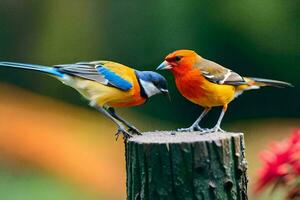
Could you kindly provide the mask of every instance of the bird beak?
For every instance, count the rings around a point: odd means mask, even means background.
[[[168,90],[166,89],[162,89],[160,90],[163,95],[168,97],[168,98],[171,102],[171,98]]]
[[[163,70],[172,69],[172,66],[166,61],[162,62],[156,69],[157,70]]]

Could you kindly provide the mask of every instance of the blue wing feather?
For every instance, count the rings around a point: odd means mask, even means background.
[[[96,68],[99,73],[103,76],[104,76],[104,78],[108,80],[109,84],[110,84],[124,91],[126,91],[130,90],[133,86],[130,82],[124,79],[123,78],[112,71],[102,66],[101,68],[100,66]]]

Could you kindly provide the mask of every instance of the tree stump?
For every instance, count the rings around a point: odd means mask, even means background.
[[[142,135],[132,137],[125,142],[126,158],[127,186],[127,200],[158,200],[162,199],[171,200],[236,200],[242,200],[247,199],[247,163],[245,157],[245,149],[243,133],[218,133],[202,134],[198,132],[170,132],[166,131],[160,132],[156,132],[147,132]]]

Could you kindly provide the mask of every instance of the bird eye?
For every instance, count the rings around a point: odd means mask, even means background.
[[[180,56],[176,56],[175,59],[176,62],[180,61],[182,57]]]

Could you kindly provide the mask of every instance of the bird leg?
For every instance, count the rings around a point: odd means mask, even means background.
[[[227,132],[223,130],[220,128],[220,127],[222,120],[227,109],[227,105],[224,105],[221,113],[216,124],[213,128],[206,131],[204,131],[208,133],[217,132]]]
[[[200,127],[199,124],[200,122],[204,117],[210,110],[212,108],[206,107],[199,117],[197,119],[190,127],[186,128],[181,128],[176,131],[183,132],[187,132],[198,131],[205,132],[206,130]]]
[[[130,129],[127,130],[133,133],[133,134],[142,135],[138,129],[129,123],[118,115],[116,113],[114,109],[115,108],[109,107],[107,110],[112,116],[118,120],[123,123]]]
[[[132,137],[132,134],[128,132],[122,123],[121,123],[110,114],[105,108],[97,106],[94,106],[96,109],[105,115],[109,118],[116,124],[117,124],[118,128],[118,130],[116,134],[115,133],[116,137],[116,141],[121,133],[122,135],[123,133],[124,139],[128,139],[128,138]]]

